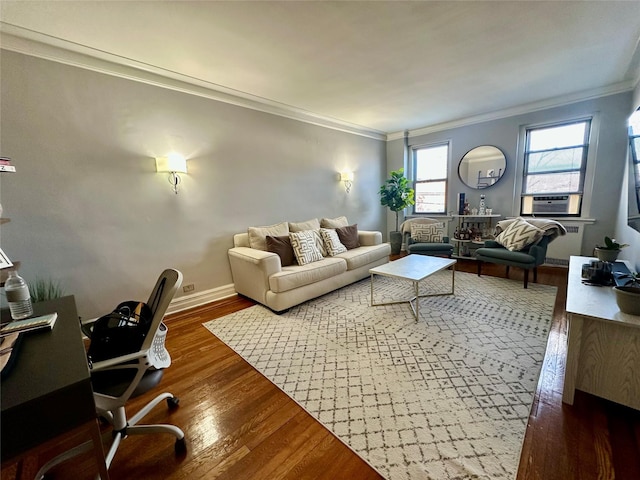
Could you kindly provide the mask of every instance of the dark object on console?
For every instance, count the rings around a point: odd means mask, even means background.
[[[626,264],[620,261],[610,262],[612,273],[613,279],[616,286],[620,286],[622,287],[626,286],[631,287],[640,287],[639,278],[638,280],[629,269]]]
[[[589,263],[582,266],[581,276],[583,280],[583,283],[604,286],[610,286],[614,284],[612,272],[612,266],[610,262],[606,262],[594,260]]]

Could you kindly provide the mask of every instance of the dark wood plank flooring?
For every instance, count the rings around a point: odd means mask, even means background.
[[[113,479],[347,479],[380,479],[379,475],[335,436],[324,428],[293,401],[204,328],[201,323],[253,305],[250,300],[235,297],[169,316],[167,344],[173,361],[158,389],[132,401],[128,411],[133,412],[160,391],[171,391],[181,398],[180,408],[170,413],[162,404],[144,419],[146,423],[175,423],[185,430],[189,450],[182,457],[174,454],[172,437],[166,435],[130,437],[123,441],[109,471]],[[565,310],[567,270],[559,267],[540,267],[537,282],[557,286],[558,290],[552,327],[540,379],[524,441],[517,479],[565,480],[570,479],[640,479],[640,412],[577,391],[573,407],[561,402],[565,364],[567,324]],[[53,470],[50,479],[90,478],[91,459],[79,457]],[[504,266],[485,265],[483,275],[505,276]],[[461,259],[458,271],[476,272],[476,262]],[[41,462],[56,453],[54,446],[39,452]],[[512,268],[510,278],[522,282],[522,272]],[[109,440],[109,432],[105,429],[105,445]]]

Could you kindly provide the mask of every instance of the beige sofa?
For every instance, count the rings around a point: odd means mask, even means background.
[[[282,267],[280,255],[265,249],[265,234],[287,238],[288,232],[319,231],[320,221],[314,219],[310,221],[297,223],[287,222],[267,227],[255,227],[247,232],[234,235],[234,246],[228,253],[235,289],[240,294],[250,298],[268,307],[274,311],[279,312],[367,277],[371,268],[388,262],[391,250],[389,243],[382,243],[382,233],[377,231],[357,231],[359,246],[333,256],[323,256],[321,260],[302,265],[296,263]],[[337,219],[322,219],[323,228],[336,227],[347,223],[345,216]]]

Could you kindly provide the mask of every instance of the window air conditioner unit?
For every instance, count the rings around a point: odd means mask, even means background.
[[[558,195],[554,196],[533,196],[533,203],[532,214],[567,214],[569,211],[569,195]]]

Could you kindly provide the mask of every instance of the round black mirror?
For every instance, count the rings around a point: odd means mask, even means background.
[[[473,148],[464,155],[459,163],[458,172],[461,181],[467,186],[474,189],[482,189],[487,188],[497,183],[504,174],[506,169],[506,158],[503,152],[497,147],[484,145]]]

